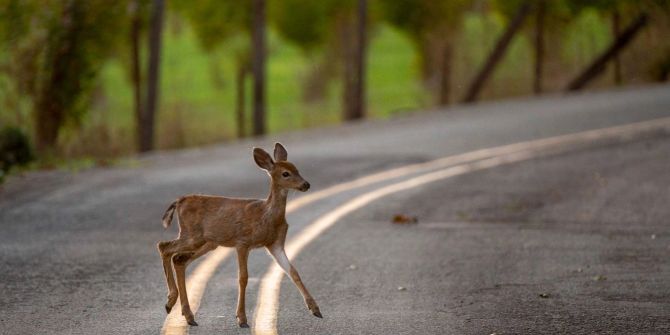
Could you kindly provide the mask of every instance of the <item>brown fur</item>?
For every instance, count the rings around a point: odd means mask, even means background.
[[[294,282],[303,296],[308,307],[315,316],[322,317],[318,306],[304,286],[295,268],[289,263],[284,251],[284,246],[288,225],[285,218],[285,209],[288,189],[308,190],[309,184],[300,175],[296,167],[287,160],[287,152],[281,144],[275,143],[274,160],[268,153],[259,148],[254,148],[253,153],[257,165],[268,172],[271,180],[270,193],[267,199],[244,199],[205,195],[190,195],[179,198],[169,206],[163,217],[163,225],[167,228],[172,221],[173,213],[177,213],[180,230],[177,240],[158,242],[158,248],[162,258],[168,289],[168,301],[165,307],[168,313],[177,301],[177,296],[181,297],[182,313],[190,325],[197,325],[189,306],[185,284],[185,269],[188,263],[219,246],[236,248],[238,256],[239,275],[239,289],[237,313],[238,324],[242,327],[248,327],[244,305],[247,280],[247,260],[250,249],[265,247]],[[173,269],[178,280],[175,284]]]

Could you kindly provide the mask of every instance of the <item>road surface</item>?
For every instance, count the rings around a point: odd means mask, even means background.
[[[419,114],[388,121],[375,121],[287,134],[207,148],[152,154],[127,167],[99,168],[77,172],[41,172],[11,179],[0,188],[0,334],[90,334],[223,333],[412,334],[631,333],[665,334],[670,332],[670,205],[670,136],[665,126],[597,140],[572,142],[558,150],[541,150],[530,156],[457,171],[451,176],[396,190],[347,212],[302,246],[292,261],[322,309],[324,320],[310,315],[289,279],[281,280],[277,309],[256,314],[266,295],[261,288],[269,285],[273,264],[264,251],[253,251],[249,260],[250,281],[247,290],[247,313],[252,329],[239,329],[235,322],[237,280],[235,257],[222,258],[208,278],[195,318],[201,326],[189,328],[169,323],[163,309],[167,292],[155,243],[176,236],[176,224],[165,232],[159,220],[168,204],[183,193],[205,193],[247,197],[265,197],[268,179],[253,163],[249,148],[281,141],[312,188],[306,195],[381,171],[494,147],[631,124],[670,117],[670,86],[475,105]],[[419,170],[334,193],[300,207],[287,215],[290,226],[288,241],[294,241],[326,215],[357,198],[438,170]],[[395,213],[417,217],[418,224],[397,225],[390,223]],[[259,326],[268,317],[275,317],[269,329]],[[199,263],[192,264],[191,278]]]

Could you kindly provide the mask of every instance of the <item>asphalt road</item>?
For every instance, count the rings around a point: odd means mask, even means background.
[[[365,334],[403,334],[636,333],[665,334],[670,332],[670,206],[670,135],[656,131],[620,141],[591,143],[557,154],[466,174],[392,194],[348,214],[302,250],[293,262],[322,309],[324,320],[311,317],[290,280],[282,281],[277,322],[278,333]],[[479,149],[670,116],[670,86],[661,86],[629,90],[478,105],[424,113],[389,121],[378,121],[293,133],[194,150],[155,154],[140,158],[131,166],[71,172],[41,172],[10,179],[0,190],[0,334],[156,334],[163,325],[166,288],[155,242],[175,238],[176,227],[164,232],[159,220],[171,200],[185,193],[206,193],[247,197],[265,197],[268,178],[252,164],[251,146],[270,147],[275,140],[281,141],[314,191],[378,171]],[[236,265],[233,257],[222,262],[208,285],[196,316],[200,326],[189,330],[191,334],[231,333],[248,335],[253,329],[238,329],[235,323]],[[354,196],[378,188],[376,184],[320,200],[289,215],[290,240],[313,221]],[[249,259],[248,318],[253,321],[260,280],[271,263],[264,251],[254,251]],[[392,225],[390,219],[396,212],[418,217],[416,225]]]

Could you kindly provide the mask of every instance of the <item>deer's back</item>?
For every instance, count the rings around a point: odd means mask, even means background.
[[[266,209],[264,200],[254,199],[231,198],[219,196],[197,195],[181,197],[179,204],[180,233],[188,234],[192,236],[200,237],[226,247],[234,247],[240,245],[252,247],[260,247],[275,237],[275,225],[267,223]]]

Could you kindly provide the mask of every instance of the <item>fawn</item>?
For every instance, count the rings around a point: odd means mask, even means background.
[[[163,216],[163,225],[166,229],[170,225],[175,210],[178,216],[179,234],[176,240],[159,242],[158,247],[161,256],[168,288],[168,300],[164,308],[169,313],[179,296],[183,314],[189,325],[197,326],[189,305],[185,283],[185,268],[192,261],[219,246],[237,248],[239,291],[236,315],[238,325],[244,328],[248,327],[245,308],[245,291],[248,279],[247,266],[248,254],[251,249],[265,247],[285,273],[289,275],[303,297],[308,308],[315,316],[322,318],[319,307],[302,282],[297,270],[291,265],[284,251],[284,246],[288,225],[285,218],[285,208],[289,189],[294,189],[304,192],[310,188],[310,184],[304,180],[294,165],[287,161],[287,150],[279,143],[275,143],[274,160],[267,152],[260,148],[253,148],[253,157],[257,165],[269,174],[271,182],[268,199],[244,199],[205,195],[189,195],[181,197],[172,203]],[[175,285],[173,273],[173,265],[177,280]]]

